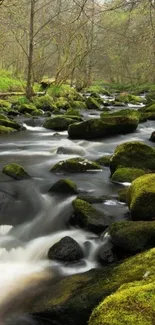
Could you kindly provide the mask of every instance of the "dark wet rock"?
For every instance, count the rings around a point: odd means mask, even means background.
[[[152,142],[155,142],[155,131],[153,131],[149,140]]]
[[[74,211],[72,216],[70,220],[70,224],[76,226],[76,225],[87,230],[97,233],[100,233],[106,229],[108,225],[107,222],[106,218],[103,212],[101,212],[95,209],[92,205],[85,201],[77,198],[72,203]]]
[[[44,123],[43,126],[44,127],[48,129],[52,129],[58,131],[62,131],[67,130],[69,125],[74,123],[75,122],[72,118],[68,117],[61,116],[57,116],[55,117],[47,119]]]
[[[52,193],[56,193],[66,195],[74,195],[78,193],[78,190],[76,184],[72,181],[68,179],[61,179],[53,185],[50,189],[49,192]]]
[[[23,167],[17,164],[13,163],[6,165],[3,167],[3,173],[17,180],[21,180],[30,178],[30,177],[26,171],[25,171]]]
[[[130,141],[132,142],[128,142],[118,145],[115,150],[114,154],[110,160],[110,167],[112,175],[119,166],[124,167],[136,168],[150,171],[148,170],[154,171],[155,169],[155,149],[143,143],[144,142]]]
[[[71,158],[73,159],[64,160],[59,162],[51,168],[50,172],[65,172],[76,173],[97,170],[101,170],[101,168],[97,163],[90,161],[86,160],[88,159],[78,158]]]
[[[116,262],[117,260],[116,256],[113,251],[113,245],[111,241],[109,240],[108,240],[104,243],[103,243],[99,249],[97,256],[98,259],[100,263],[106,265],[104,264],[108,264]]]
[[[151,220],[155,220],[155,174],[146,174],[134,180],[129,188],[127,195],[127,201],[130,211],[132,220],[138,221],[140,220],[144,220],[148,221]]]
[[[77,242],[72,238],[68,236],[65,237],[51,247],[48,252],[48,258],[51,260],[56,260],[64,262],[76,262],[83,258],[83,252],[81,248]]]
[[[36,117],[34,118],[30,117],[32,118],[24,120],[24,123],[29,126],[35,127],[40,126],[42,126],[43,122],[43,119],[41,118]]]
[[[78,197],[77,198],[81,200],[83,200],[91,204],[96,204],[94,203],[98,204],[96,203],[102,203],[108,199],[110,198],[107,196],[99,196],[101,197],[97,196],[93,196],[88,194],[79,193]]]
[[[153,221],[149,222],[145,221],[121,221],[113,223],[108,230],[111,237],[112,242],[115,247],[120,249],[124,251],[124,253],[135,254],[139,252],[155,246],[155,222]]]
[[[69,154],[73,155],[74,154],[85,155],[86,152],[85,151],[82,147],[78,147],[74,146],[75,147],[59,147],[57,150],[57,154],[65,154],[69,155]]]
[[[69,137],[74,139],[88,139],[103,138],[109,136],[111,136],[117,134],[125,134],[130,133],[135,131],[137,127],[139,122],[139,118],[131,116],[105,116],[103,120],[103,118],[99,119],[91,119],[84,122],[78,123],[73,124],[69,126],[68,131]]]

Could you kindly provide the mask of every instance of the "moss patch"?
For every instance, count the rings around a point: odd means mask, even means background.
[[[14,163],[11,163],[11,164],[4,166],[3,171],[3,173],[11,177],[12,177],[17,180],[28,179],[29,177],[29,176],[22,166],[19,165]]]
[[[113,174],[115,170],[119,167],[128,167],[141,169],[146,170],[155,170],[155,151],[152,147],[148,146],[141,142],[131,141],[132,142],[127,142],[117,146],[115,150],[114,154],[110,160],[110,167],[112,174]]]
[[[49,191],[51,193],[59,193],[65,195],[74,195],[78,193],[78,190],[76,184],[72,181],[68,179],[61,179],[52,186]]]
[[[145,175],[140,177],[133,181],[128,191],[128,196],[127,194],[128,200],[128,204],[131,214],[132,219],[135,220],[154,220],[155,218],[155,174],[147,174]]]
[[[145,171],[141,169],[133,168],[127,168],[123,167],[125,168],[118,168],[113,174],[111,178],[112,181],[119,182],[131,182],[135,179],[145,174]]]
[[[74,158],[70,159],[61,161],[52,167],[50,171],[53,172],[63,172],[83,172],[93,170],[101,170],[101,168],[97,163],[86,160],[88,159],[78,158]]]

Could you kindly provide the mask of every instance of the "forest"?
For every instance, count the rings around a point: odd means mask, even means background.
[[[155,0],[0,0],[0,173],[0,325],[155,325]]]

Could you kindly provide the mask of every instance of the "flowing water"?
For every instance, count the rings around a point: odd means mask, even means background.
[[[80,174],[53,174],[49,172],[50,168],[56,163],[61,160],[79,156],[94,160],[104,155],[112,154],[117,145],[130,140],[143,141],[147,144],[152,145],[148,140],[151,134],[154,130],[154,122],[150,121],[140,124],[136,132],[131,134],[100,139],[96,141],[74,140],[68,139],[67,132],[62,132],[56,133],[45,129],[41,126],[42,122],[38,119],[31,127],[29,122],[25,122],[26,131],[5,136],[1,136],[0,149],[0,171],[6,163],[14,162],[22,165],[32,177],[31,179],[22,181],[16,181],[0,172],[0,267],[0,324],[9,324],[9,318],[17,311],[19,306],[18,297],[28,297],[31,291],[29,288],[34,287],[52,277],[59,276],[65,276],[76,273],[83,272],[99,266],[96,257],[96,253],[100,245],[107,241],[107,236],[102,238],[102,242],[95,234],[78,229],[68,227],[68,221],[72,213],[72,202],[76,196],[69,197],[52,195],[47,192],[53,184],[62,177],[66,177],[71,179],[76,182],[78,188],[82,191],[96,196],[105,195],[109,197],[104,203],[94,205],[106,214],[113,217],[113,222],[124,218],[128,210],[126,206],[117,201],[116,196],[117,192],[124,185],[120,184],[112,183],[109,178],[110,174],[109,168],[103,167],[102,171]],[[72,237],[78,242],[85,252],[85,256],[82,262],[75,266],[68,267],[62,264],[47,260],[47,252],[52,245],[66,235]],[[31,319],[21,318],[21,324],[32,324]],[[85,242],[90,242],[89,247],[89,251],[85,250]],[[64,147],[67,151],[63,150]]]

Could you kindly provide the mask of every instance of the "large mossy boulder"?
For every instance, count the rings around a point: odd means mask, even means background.
[[[128,168],[124,167],[122,168],[118,168],[113,174],[111,178],[112,181],[117,182],[131,182],[137,178],[147,173],[144,170],[135,168]]]
[[[75,173],[79,173],[89,171],[96,171],[101,170],[101,167],[96,163],[83,158],[70,158],[72,159],[63,160],[59,162],[51,168],[50,172],[64,172]]]
[[[155,289],[155,281],[152,280],[150,283],[143,281],[138,281],[132,284],[124,285],[115,293],[104,300],[94,311],[89,321],[89,325],[125,325],[123,324],[132,325],[154,325],[155,309],[155,303],[154,299]]]
[[[53,185],[50,189],[49,192],[52,193],[67,195],[75,195],[79,192],[78,191],[76,184],[72,181],[68,179],[61,179],[54,184]]]
[[[73,215],[70,220],[70,223],[75,226],[76,225],[90,231],[92,231],[96,233],[100,233],[106,229],[108,225],[106,218],[103,212],[101,212],[97,210],[89,203],[83,200],[77,198],[72,202],[73,208],[74,210]]]
[[[71,101],[70,104],[71,108],[76,110],[87,109],[87,106],[85,102],[83,101],[79,101],[81,100],[77,101]]]
[[[122,93],[116,96],[116,100],[121,103],[124,102],[122,103],[127,103],[136,104],[134,105],[139,104],[143,102],[143,100],[140,96],[136,96],[132,94],[124,93]]]
[[[21,180],[30,178],[30,177],[23,167],[15,163],[10,163],[12,164],[5,165],[3,168],[3,173],[17,180]]]
[[[155,149],[141,142],[133,141],[129,142],[128,142],[118,145],[115,150],[114,154],[110,160],[110,165],[111,173],[113,174],[118,167],[122,167],[135,168],[142,169],[148,171],[155,171]]]
[[[68,236],[67,236],[63,238],[58,242],[56,243],[49,249],[48,254],[48,258],[51,260],[57,260],[63,262],[71,263],[76,262],[83,258],[84,255],[82,249],[76,241],[72,238]]]
[[[119,134],[126,134],[135,131],[138,125],[139,121],[139,119],[135,117],[131,116],[130,117],[126,116],[105,116],[104,119],[91,119],[87,121],[81,123],[77,123],[69,126],[68,131],[69,137],[75,139],[73,138],[91,139],[100,138],[114,135]]]
[[[111,237],[112,242],[113,244],[120,252],[122,255],[122,251],[125,253],[131,254],[135,254],[141,251],[143,251],[149,248],[155,247],[155,222],[153,221],[122,221],[121,221],[113,223],[109,228],[108,231]]]
[[[131,325],[140,325],[144,324],[149,325],[154,325],[153,321],[147,324],[147,313],[149,317],[152,306],[151,300],[154,299],[154,292],[146,297],[144,295],[145,304],[148,303],[145,309],[141,308],[141,304],[143,303],[143,291],[141,291],[141,303],[136,298],[134,299],[128,300],[128,304],[126,304],[126,298],[123,302],[123,292],[121,295],[122,300],[116,299],[117,312],[114,318],[113,315],[113,311],[115,307],[115,303],[109,306],[105,309],[103,308],[106,297],[114,297],[115,292],[120,294],[119,288],[124,284],[124,290],[128,285],[134,288],[140,281],[142,286],[151,283],[152,279],[154,279],[155,267],[155,250],[154,248],[146,252],[141,253],[129,258],[121,264],[116,264],[99,269],[89,271],[82,274],[78,274],[66,277],[57,281],[50,281],[53,283],[44,286],[44,291],[39,294],[37,292],[37,304],[33,296],[27,300],[27,311],[29,306],[36,320],[46,318],[50,321],[60,325],[87,325],[91,313],[94,307],[95,308],[89,321],[89,325],[102,325],[106,324],[111,325],[122,325],[126,324]],[[133,317],[129,318],[136,312],[136,323],[133,322]],[[109,323],[106,323],[106,318],[111,316]],[[119,311],[124,309],[126,305],[126,309],[125,313]],[[141,321],[141,317],[145,316],[142,323]],[[101,304],[97,307],[100,302]]]
[[[40,109],[44,111],[48,111],[53,112],[56,108],[56,104],[54,102],[53,98],[47,94],[46,95],[39,97],[35,97],[34,99],[34,103],[37,109]]]
[[[36,109],[36,106],[32,103],[28,103],[30,104],[19,104],[14,107],[16,109],[21,113],[23,114],[27,113],[32,114],[32,111],[33,113]]]
[[[140,177],[133,181],[128,191],[127,197],[127,201],[130,211],[132,220],[155,220],[155,174],[147,174]]]
[[[56,107],[60,109],[67,110],[70,108],[71,108],[71,106],[69,102],[66,98],[62,97],[60,97],[56,102]]]
[[[101,100],[96,98],[90,97],[88,97],[86,101],[87,110],[88,109],[90,109],[95,110],[93,109],[97,110],[101,110]]]
[[[63,116],[62,117],[60,116],[55,116],[57,117],[49,118],[44,122],[43,127],[45,127],[47,129],[51,129],[57,131],[62,131],[67,130],[69,125],[74,123],[75,122],[72,118],[65,116],[67,117]]]

